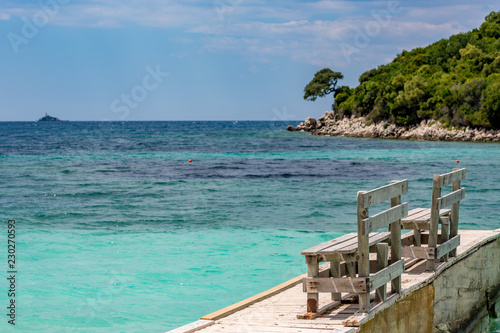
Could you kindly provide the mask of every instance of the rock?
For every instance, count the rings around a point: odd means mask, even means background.
[[[317,123],[316,119],[312,117],[308,117],[307,119],[306,117],[305,124],[306,128],[311,129],[315,129],[317,124]]]
[[[353,116],[336,119],[335,112],[327,112],[316,121],[316,118],[309,117],[303,122],[298,125],[294,130],[292,126],[287,127],[288,131],[310,132],[314,135],[343,136],[350,137],[368,137],[391,138],[411,140],[452,141],[500,141],[500,131],[471,128],[454,128],[450,129],[444,128],[440,122],[433,120],[423,120],[418,124],[407,127],[397,126],[386,121],[382,121],[378,123],[369,123],[366,118]]]
[[[294,127],[290,125],[289,124],[286,128],[287,131],[294,131]]]

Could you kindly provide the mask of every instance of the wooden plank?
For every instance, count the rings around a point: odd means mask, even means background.
[[[328,292],[343,293],[341,292],[364,293],[369,292],[368,285],[369,277],[347,278],[319,278],[305,277],[303,281],[307,293],[313,293]],[[307,311],[310,312],[316,312],[314,311]]]
[[[167,333],[190,333],[212,325],[216,322],[212,320],[199,320],[191,323],[177,328],[166,332]]]
[[[465,189],[463,188],[446,195],[439,198],[438,199],[438,207],[439,209],[450,206],[454,203],[458,203],[461,200],[465,198]]]
[[[431,248],[436,248],[437,244],[439,216],[439,208],[438,199],[441,195],[441,176],[435,174],[433,177],[432,195],[431,204],[431,212],[429,230],[429,237],[428,246]],[[426,266],[426,270],[435,270],[435,262],[434,258],[428,259]]]
[[[429,220],[425,221],[415,222],[416,221],[406,222],[402,223],[402,228],[408,230],[416,229],[421,230],[429,230],[430,226]]]
[[[357,221],[358,243],[358,251],[359,255],[358,262],[358,277],[369,277],[370,273],[369,246],[369,234],[363,234],[361,229],[362,227],[362,220],[368,217],[368,206],[364,207],[363,204],[364,192],[357,192]],[[359,293],[359,304],[360,312],[370,312],[370,295],[368,290],[368,292]]]
[[[412,222],[416,220],[425,220],[429,218],[430,218],[430,208],[419,208],[420,210],[419,212],[412,214],[409,212],[407,217],[402,218],[402,222]]]
[[[404,271],[405,260],[398,260],[390,265],[384,269],[374,274],[370,279],[370,289],[372,290],[378,288],[384,284],[386,284],[390,281],[401,275]]]
[[[394,262],[401,259],[401,220],[397,220],[395,223],[391,224],[391,261]],[[391,281],[391,291],[394,293],[401,293],[401,275]],[[401,202],[401,196],[398,196],[391,199],[391,207],[397,207]]]
[[[356,267],[354,262],[345,262],[345,276],[350,277],[355,277],[356,275]]]
[[[446,243],[449,239],[449,224],[447,223],[443,223],[441,227],[441,236],[440,243],[442,244]],[[439,256],[439,250],[437,250],[437,257],[441,259],[442,260],[440,261],[447,262],[448,260],[448,254],[446,254],[441,258],[441,256]]]
[[[422,237],[422,233],[420,229],[414,229],[414,238],[413,236],[414,244],[412,245],[417,246],[421,246],[422,242],[423,242]]]
[[[334,260],[330,261],[330,267],[331,277],[335,278],[339,278],[342,276],[341,274],[340,259],[336,259],[338,260]],[[331,300],[334,301],[340,301],[341,299],[341,293],[332,293],[331,296]]]
[[[316,256],[306,256],[307,266],[308,270],[307,272],[307,276],[313,278],[318,278],[319,274],[319,265]],[[314,293],[308,292],[307,295],[307,312],[313,312],[313,313],[317,312],[317,309],[319,301],[318,293]]]
[[[389,209],[372,216],[366,219],[362,220],[362,231],[364,234],[368,234],[379,229],[388,225],[402,218],[408,214],[408,203],[404,203],[395,206]]]
[[[325,248],[327,248],[341,243],[349,240],[354,239],[353,238],[357,240],[357,233],[350,233],[344,235],[320,244],[316,245],[301,252],[302,255],[306,255],[315,254],[319,251]]]
[[[466,178],[466,169],[464,168],[462,169],[455,169],[451,172],[446,174],[440,175],[440,180],[438,184],[440,188],[451,184],[455,182],[460,181]]]
[[[417,258],[405,258],[405,272],[410,268],[415,265],[421,261],[421,259]]]
[[[327,278],[331,277],[330,274],[330,270],[328,269],[322,269],[324,270],[320,270],[318,276],[320,278]],[[307,274],[303,274],[300,282],[302,283],[303,291],[305,294],[306,290],[304,286],[303,279]],[[343,262],[341,265],[342,266],[344,264]],[[341,271],[342,269],[342,267],[341,267]]]
[[[407,257],[425,259],[435,259],[435,248],[426,247],[414,246],[405,246],[401,248],[401,253],[403,257]]]
[[[229,332],[233,333],[238,332],[243,332],[266,333],[288,333],[292,332],[313,333],[331,333],[340,332],[335,330],[333,331],[329,328],[307,328],[302,327],[296,328],[277,326],[272,322],[270,323],[263,323],[255,324],[258,322],[254,321],[252,326],[245,323],[241,324],[233,324],[228,327],[218,327],[211,332]]]
[[[377,271],[380,271],[387,267],[388,261],[388,244],[384,244],[382,243],[376,245],[377,249]],[[376,289],[376,301],[382,302],[386,300],[386,284],[385,284]]]
[[[430,228],[430,218],[426,220],[416,221],[407,221],[402,223],[401,225],[403,229],[409,230],[414,229],[425,230],[429,230]],[[442,211],[446,212],[443,214],[440,213],[439,222],[439,224],[449,224],[449,216],[445,213],[450,211],[449,209],[442,209]]]
[[[452,238],[458,234],[459,209],[459,202],[451,205],[450,222],[450,238]],[[461,185],[459,181],[453,183],[452,187],[452,191],[455,191],[459,189]],[[456,249],[455,249],[450,252],[450,257],[455,257],[456,255]]]
[[[418,215],[424,211],[428,209],[429,208],[415,208],[411,210],[409,210],[408,215],[405,219],[408,218],[413,218],[413,216],[417,216]]]
[[[430,208],[426,208],[428,209],[423,209],[420,213],[412,215],[412,216],[408,215],[408,216],[401,219],[402,223],[409,223],[413,222],[422,223],[422,222],[429,223],[430,219],[430,212],[431,212]],[[450,209],[441,209],[439,213],[440,218],[441,217],[448,216],[450,212]]]
[[[429,222],[430,218],[430,208],[428,211],[428,215],[419,217],[413,220],[416,222],[422,222],[424,221]],[[439,214],[440,217],[448,216],[450,211],[450,209],[440,209]]]
[[[303,275],[298,276],[279,285],[258,294],[236,303],[214,312],[210,314],[204,316],[199,319],[203,320],[218,320],[236,312],[240,310],[248,307],[254,304],[277,294],[295,286],[301,283],[306,274],[301,274]]]
[[[358,242],[357,235],[355,232],[356,238],[351,239],[340,244],[329,247],[319,251],[315,251],[315,255],[321,256],[320,260],[329,260],[330,256],[339,254],[343,255],[344,260],[355,260],[355,258],[349,259],[345,257],[348,255],[354,255],[358,249]],[[386,232],[382,232],[380,233],[372,233],[369,235],[370,239],[369,247],[379,242],[386,241],[389,237],[390,233]]]
[[[390,233],[388,232],[381,232],[379,233],[375,233],[369,234],[368,241],[368,245],[369,247],[381,242],[388,240],[390,237]],[[334,253],[345,254],[356,252],[358,248],[358,244],[354,244],[350,245],[336,251]],[[359,239],[358,242],[359,244]]]
[[[334,245],[327,248],[325,248],[319,251],[317,251],[317,254],[324,255],[338,254],[339,253],[351,254],[356,252],[358,242],[358,238],[357,233],[352,233],[356,236],[354,238],[350,239],[339,244]],[[343,250],[342,252],[340,251]]]
[[[450,214],[450,210],[446,208],[444,208],[439,210],[439,217],[449,216],[448,215]],[[414,219],[419,222],[422,221],[428,221],[428,220],[425,216],[420,218]],[[429,208],[429,210],[429,219],[431,213]]]
[[[460,235],[457,235],[446,242],[437,247],[436,254],[437,252],[436,257],[439,258],[456,248],[460,245]]]
[[[394,197],[399,196],[403,194],[408,192],[408,180],[401,180],[393,183],[370,191],[362,192],[357,192],[360,199],[360,203],[362,208],[367,208],[374,205]]]

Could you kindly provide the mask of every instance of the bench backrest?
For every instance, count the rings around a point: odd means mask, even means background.
[[[401,181],[394,181],[390,184],[370,191],[358,191],[357,200],[358,230],[358,242],[359,258],[358,262],[359,276],[369,276],[369,233],[391,224],[391,257],[393,262],[401,259],[401,230],[400,219],[404,217],[408,214],[408,203],[400,203],[401,195],[408,192],[408,180]],[[391,199],[391,208],[370,217],[368,213],[368,208],[379,203],[386,201]]]
[[[439,211],[447,207],[451,206],[450,225],[450,239],[458,234],[459,201],[465,198],[465,189],[460,187],[460,181],[466,178],[466,168],[461,169],[453,169],[453,171],[442,175],[434,175],[433,180],[433,184],[431,206],[431,212],[429,232],[429,246],[437,246],[438,234]],[[452,192],[442,196],[441,193],[442,188],[449,185],[452,185]]]

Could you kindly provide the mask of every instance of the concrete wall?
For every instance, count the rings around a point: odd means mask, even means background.
[[[500,310],[500,237],[483,245],[473,252],[464,257],[456,258],[455,262],[444,270],[438,273],[434,279],[417,290],[410,292],[382,311],[360,327],[360,332],[380,332],[389,333],[393,332],[410,333],[483,332],[487,329],[490,317],[498,317]]]

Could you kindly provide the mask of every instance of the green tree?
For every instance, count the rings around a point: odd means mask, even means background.
[[[480,28],[454,35],[425,47],[421,47],[408,51],[403,51],[391,62],[365,72],[359,78],[359,85],[351,89],[346,86],[338,86],[337,81],[343,78],[342,73],[336,73],[327,68],[317,72],[314,78],[304,89],[304,99],[313,101],[318,97],[322,97],[334,92],[334,109],[338,117],[355,116],[366,116],[367,120],[374,122],[386,120],[402,125],[410,125],[425,119],[435,119],[447,125],[458,126],[473,126],[500,129],[500,12],[490,12]]]
[[[500,36],[500,12],[496,12],[492,11],[485,19],[485,22],[482,24],[480,29],[483,34],[487,37],[495,38],[499,38]]]
[[[328,68],[324,68],[316,73],[314,77],[304,89],[304,100],[315,101],[319,97],[323,97],[333,92],[336,92],[336,87],[338,80],[343,79],[343,75],[339,72],[334,72]]]
[[[500,128],[500,74],[493,74],[488,77],[488,82],[487,88],[483,90],[482,99],[482,107],[484,110],[492,127],[496,128]]]
[[[337,110],[340,104],[347,100],[352,93],[352,90],[347,86],[339,86],[334,93],[334,103],[332,106],[334,110]]]

